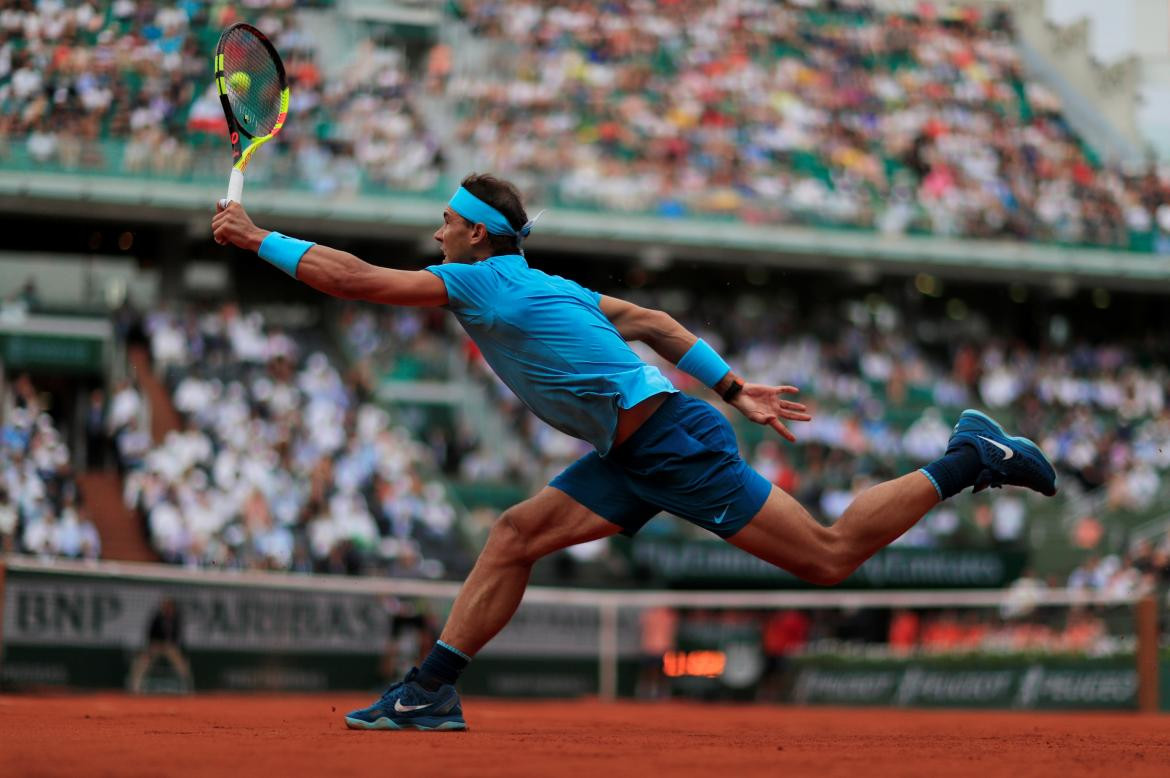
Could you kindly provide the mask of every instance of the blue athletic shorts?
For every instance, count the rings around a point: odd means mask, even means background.
[[[725,538],[735,534],[759,512],[771,491],[771,484],[741,458],[731,425],[714,407],[703,401],[676,392],[622,444],[603,457],[593,452],[582,457],[549,483],[604,518],[622,527],[625,535],[633,535],[661,510],[671,513]]]

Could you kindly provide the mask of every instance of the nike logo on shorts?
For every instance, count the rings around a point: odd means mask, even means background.
[[[718,524],[722,522],[725,517],[728,510],[729,506],[726,506],[721,514],[713,519],[713,523]]]
[[[981,435],[980,434],[979,438],[993,445],[1002,451],[1004,455],[1004,461],[1011,459],[1014,455],[1014,451],[1010,448],[996,441]]]

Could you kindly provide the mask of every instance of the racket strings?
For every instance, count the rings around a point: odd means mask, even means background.
[[[240,128],[249,135],[255,137],[267,135],[273,131],[280,111],[282,84],[279,70],[268,49],[253,33],[245,29],[237,29],[229,32],[223,46],[223,67],[229,104]]]

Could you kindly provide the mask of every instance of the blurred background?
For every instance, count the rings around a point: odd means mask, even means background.
[[[348,250],[376,264],[415,269],[440,260],[430,236],[457,181],[472,170],[510,177],[545,216],[527,246],[533,266],[674,315],[754,381],[798,384],[815,417],[793,445],[735,418],[745,458],[830,524],[861,489],[937,458],[962,407],[979,406],[1043,446],[1057,466],[1061,493],[1053,500],[1006,489],[945,502],[844,584],[862,599],[804,592],[799,581],[664,515],[638,535],[574,547],[539,563],[532,582],[548,587],[467,673],[469,690],[500,694],[742,695],[766,700],[1136,707],[1141,597],[1164,609],[1170,578],[1170,344],[1170,4],[1153,0],[930,3],[907,0],[615,0],[611,2],[430,0],[9,0],[0,11],[0,551],[7,552],[0,685],[127,686],[134,689],[368,687],[398,675],[428,647],[493,520],[588,449],[533,418],[491,373],[453,319],[440,310],[389,309],[334,301],[209,238],[209,217],[225,186],[231,157],[209,63],[222,27],[242,19],[267,32],[283,56],[292,90],[288,124],[248,167],[244,203],[258,224]],[[682,389],[706,396],[703,387],[646,352]],[[687,595],[694,589],[766,592],[711,600]]]

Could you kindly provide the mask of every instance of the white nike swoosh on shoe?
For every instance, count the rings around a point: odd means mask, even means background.
[[[399,713],[412,712],[430,707],[435,704],[434,702],[421,705],[403,705],[400,700],[395,700],[394,710]]]
[[[1003,452],[1005,461],[1012,458],[1014,455],[1014,451],[1010,448],[996,441],[979,434],[979,438],[995,446]]]

